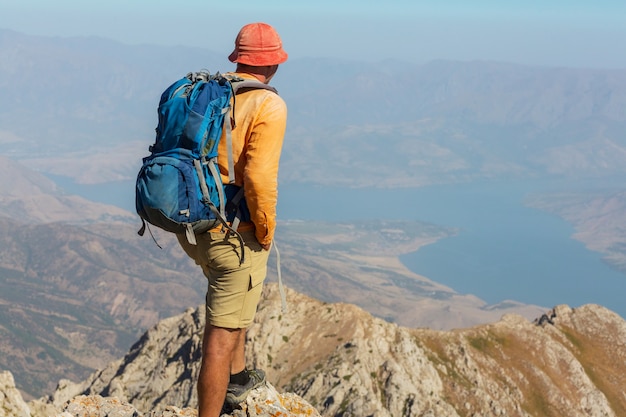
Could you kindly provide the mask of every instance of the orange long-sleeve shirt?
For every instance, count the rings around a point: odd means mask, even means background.
[[[276,212],[279,162],[285,133],[287,116],[287,107],[283,99],[272,91],[261,89],[256,89],[236,94],[234,115],[236,125],[232,132],[232,145],[235,173],[235,184],[244,188],[244,193],[257,239],[261,245],[269,245],[273,239],[276,225]],[[224,183],[228,183],[228,160],[225,140],[220,140],[218,152],[218,164]],[[234,75],[247,79],[255,79],[247,74],[234,73]],[[252,227],[252,225],[241,223],[240,230]]]

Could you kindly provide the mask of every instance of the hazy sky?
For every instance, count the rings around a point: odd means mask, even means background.
[[[336,57],[372,61],[388,58],[422,62],[434,59],[495,60],[536,65],[590,67],[626,68],[626,0],[306,0],[56,0],[0,0],[0,28],[10,29],[29,34],[53,36],[79,36],[92,35],[114,39],[125,43],[182,44],[205,47],[226,54],[230,52],[236,33],[243,24],[254,21],[266,21],[277,28],[291,57]]]

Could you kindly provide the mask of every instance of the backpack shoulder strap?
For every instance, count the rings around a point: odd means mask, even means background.
[[[237,94],[241,93],[255,89],[263,89],[271,91],[277,94],[279,93],[274,87],[259,81],[251,80],[243,80],[241,81],[231,81],[231,85],[232,85],[234,93]]]
[[[263,89],[271,91],[277,94],[279,94],[275,87],[269,85],[256,80],[245,79],[234,75],[223,75],[230,83],[233,89],[234,94],[242,93],[250,90],[257,89]]]
[[[227,152],[229,183],[233,184],[235,180],[234,173],[234,162],[232,154],[232,129],[236,127],[235,109],[236,95],[243,92],[255,89],[263,89],[271,91],[278,95],[277,89],[269,85],[256,80],[250,80],[231,75],[223,75],[222,77],[229,81],[233,92],[233,99],[232,109],[228,108],[229,113],[227,113],[224,122],[224,127]]]

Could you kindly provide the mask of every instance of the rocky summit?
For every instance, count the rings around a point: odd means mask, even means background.
[[[224,416],[356,416],[396,417],[400,416],[459,417],[499,416],[516,417],[618,417],[626,415],[626,322],[618,315],[598,305],[586,305],[576,308],[560,305],[531,321],[517,315],[506,315],[496,323],[446,331],[407,328],[375,318],[354,305],[324,303],[288,289],[288,310],[282,312],[279,291],[274,283],[266,286],[255,322],[247,334],[248,366],[266,369],[268,383],[254,391],[240,407]],[[19,394],[9,372],[0,373],[0,417],[87,416],[196,416],[195,383],[199,367],[200,343],[205,311],[200,307],[160,322],[144,334],[125,357],[111,363],[82,382],[60,381],[52,395],[25,403]]]

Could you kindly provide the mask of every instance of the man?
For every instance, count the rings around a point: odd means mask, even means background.
[[[253,89],[237,94],[235,101],[235,126],[232,132],[232,149],[234,160],[235,184],[243,187],[249,219],[243,219],[237,230],[243,238],[245,253],[242,264],[239,240],[233,234],[219,228],[197,236],[197,245],[190,245],[184,235],[179,237],[179,242],[187,254],[200,266],[208,280],[206,319],[202,350],[202,360],[198,383],[199,417],[218,417],[224,403],[233,406],[244,400],[250,391],[266,381],[263,370],[247,370],[245,366],[245,345],[246,329],[253,321],[266,273],[269,251],[275,231],[276,215],[278,166],[286,125],[287,110],[285,102],[274,92],[263,89]],[[228,59],[237,65],[234,76],[268,84],[281,64],[287,60],[287,54],[283,49],[280,37],[270,25],[263,23],[252,23],[243,27],[236,38],[234,50]],[[218,165],[224,181],[228,182],[228,169],[226,143],[222,139],[219,150]]]

